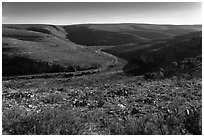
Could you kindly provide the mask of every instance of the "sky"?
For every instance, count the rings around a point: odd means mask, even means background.
[[[68,2],[10,2],[4,2],[2,6],[2,24],[47,24],[66,25],[75,24],[100,23],[137,23],[160,24],[179,24],[202,24],[202,3],[196,2],[143,2],[145,3],[139,2],[128,3],[116,2],[111,3],[109,2],[94,2],[78,2],[74,3]]]

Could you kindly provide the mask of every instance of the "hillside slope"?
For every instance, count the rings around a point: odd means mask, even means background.
[[[156,41],[150,44],[151,43],[139,43],[142,45],[127,46],[123,46],[110,48],[105,50],[107,52],[117,56],[126,60],[129,62],[124,68],[124,71],[133,74],[139,75],[143,74],[147,72],[156,71],[160,68],[168,68],[172,61],[173,62],[179,62],[186,58],[196,57],[197,56],[201,56],[202,54],[202,33],[200,32],[193,32],[195,33],[191,33],[180,36],[178,36],[172,39],[165,41]]]
[[[32,25],[26,24],[24,25],[3,25],[2,32],[3,40],[2,38],[3,64],[3,76],[22,75],[26,74],[43,73],[45,72],[74,71],[89,69],[96,68],[104,64],[111,59],[104,56],[99,55],[89,48],[83,47],[72,42],[66,39],[66,33],[63,28],[58,26],[48,25]]]
[[[153,40],[162,39],[172,38],[174,36],[185,34],[190,32],[201,31],[201,25],[165,25],[143,24],[80,24],[82,25],[77,25],[63,26],[64,29],[68,32],[67,37],[69,39],[74,42],[79,44],[91,46],[98,45],[119,45],[135,43],[140,42],[148,42]]]

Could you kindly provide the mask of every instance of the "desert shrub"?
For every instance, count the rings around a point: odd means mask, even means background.
[[[108,118],[110,119],[106,120],[107,124],[106,128],[108,128],[110,134],[115,135],[142,135],[157,134],[161,134],[158,132],[158,128],[152,123],[145,118],[140,117],[126,116],[123,117],[119,116],[113,116],[115,117],[110,117]]]
[[[111,135],[122,135],[124,132],[123,120],[121,119],[117,116],[113,117],[110,117],[108,123],[108,128]]]
[[[24,117],[26,118],[26,111],[27,113],[26,109],[22,108],[18,106],[13,106],[13,107],[9,109],[4,111],[2,117],[2,121],[3,125],[2,123],[3,132],[5,132],[9,134],[20,134],[22,133],[22,129],[25,128],[25,124],[23,128],[22,124],[20,126],[19,124],[23,116]],[[26,122],[22,121],[22,123],[27,124],[26,123]]]
[[[190,107],[185,105],[184,100],[177,98],[176,96],[173,101],[166,106],[164,106],[156,116],[149,116],[153,118],[151,118],[153,123],[159,128],[162,134],[168,134],[173,135],[173,134],[177,135],[184,134],[189,134],[198,135],[202,134],[201,125],[201,110],[199,109],[195,109],[198,107]]]
[[[51,93],[43,97],[41,97],[40,101],[46,103],[52,104],[57,103],[63,100],[63,96],[61,94]]]
[[[183,123],[185,127],[186,130],[190,133],[194,135],[201,135],[202,133],[202,127],[201,122],[202,120],[201,109],[191,108],[193,109],[187,110],[186,109],[185,117]]]
[[[136,135],[136,134],[138,135],[147,134],[145,131],[145,125],[144,121],[140,118],[138,119],[131,117],[129,117],[125,122],[125,126],[124,124],[125,128],[125,134],[130,135]]]
[[[56,108],[42,108],[40,112],[39,113],[35,112],[30,112],[32,113],[27,114],[26,115],[26,110],[19,107],[17,107],[8,110],[4,112],[3,117],[3,123],[2,128],[4,133],[15,135],[30,135],[35,134],[39,135],[66,134],[80,134],[80,130],[83,129],[84,122],[80,119],[78,115],[81,113],[77,110],[63,110]]]

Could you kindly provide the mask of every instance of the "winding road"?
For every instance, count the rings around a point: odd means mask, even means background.
[[[102,49],[98,49],[94,52],[97,54],[102,55],[107,57],[112,58],[111,62],[109,62],[103,65],[99,68],[95,69],[91,69],[82,71],[70,72],[65,72],[49,73],[36,74],[26,75],[16,76],[2,77],[3,82],[4,81],[6,80],[17,79],[26,79],[43,78],[60,77],[64,77],[64,78],[68,77],[79,76],[84,75],[97,73],[104,72],[104,73],[99,74],[102,75],[106,75],[116,73],[122,73],[122,70],[114,71],[108,70],[110,71],[106,71],[107,69],[118,64],[118,59],[117,57],[113,55],[102,51]]]

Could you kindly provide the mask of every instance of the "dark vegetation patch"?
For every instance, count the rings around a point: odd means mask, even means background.
[[[87,72],[84,72],[84,74],[92,73],[92,70],[96,69],[100,66],[98,64],[94,64],[94,63],[87,65],[78,65],[62,66],[58,64],[54,63],[51,63],[43,61],[32,59],[28,57],[24,56],[16,55],[18,56],[11,56],[4,54],[3,53],[2,60],[2,73],[3,77],[6,76],[14,76],[23,75],[36,74],[47,73],[66,72],[74,72],[79,71],[79,73],[79,74],[81,73],[80,71],[84,71],[87,70]],[[89,73],[88,71],[89,69],[90,71]],[[83,72],[82,72],[81,76],[82,74],[83,76]],[[72,75],[74,74],[69,74]]]
[[[8,76],[25,75],[29,74],[46,73],[59,72],[63,71],[72,72],[76,70],[72,67],[71,66],[65,69],[65,67],[63,67],[57,64],[53,64],[46,62],[34,60],[24,56],[12,56],[4,55],[3,53],[2,62],[2,75],[4,76]]]

